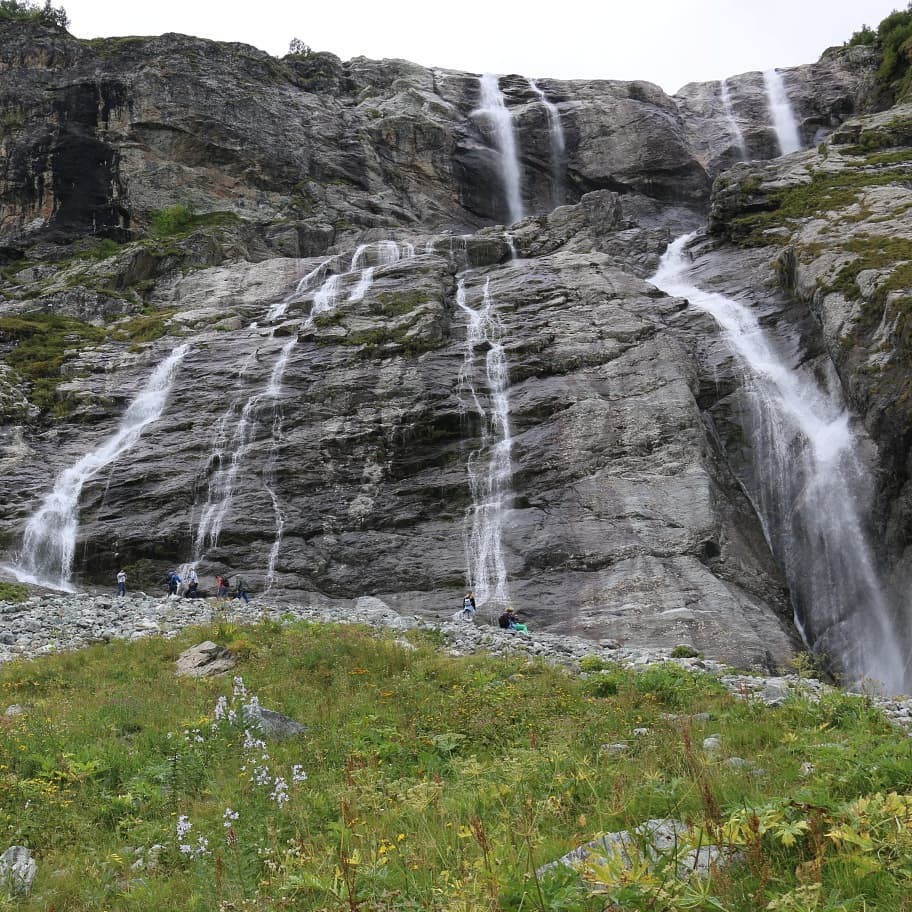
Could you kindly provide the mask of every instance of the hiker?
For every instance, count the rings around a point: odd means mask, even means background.
[[[243,599],[244,603],[248,605],[250,600],[246,583],[241,576],[235,576],[235,589],[233,597],[236,598]]]
[[[187,598],[196,598],[199,594],[198,590],[199,582],[198,575],[195,568],[191,567],[187,575],[187,589],[184,595]]]
[[[498,624],[500,628],[513,630],[521,632],[528,633],[528,629],[527,625],[519,622],[515,609],[511,606],[508,606],[498,619]]]
[[[462,620],[469,621],[473,620],[476,612],[476,603],[473,592],[469,590],[464,597],[463,602],[463,606],[461,614]]]
[[[229,587],[228,582],[223,576],[219,575],[216,577],[217,597],[222,598],[227,597],[229,593]]]
[[[168,592],[169,596],[177,596],[181,581],[181,577],[174,569],[168,570],[167,579]]]
[[[116,575],[117,587],[117,596],[126,596],[126,581],[127,577],[125,572],[122,568]]]

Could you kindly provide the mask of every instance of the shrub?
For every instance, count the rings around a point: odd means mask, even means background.
[[[689,645],[681,644],[674,647],[671,652],[671,658],[700,658],[700,653]]]
[[[50,0],[46,0],[44,5],[40,6],[30,0],[0,0],[0,21],[32,21],[66,30],[69,23],[68,17],[64,8],[55,8],[51,6]]]
[[[190,227],[193,217],[193,213],[190,207],[182,204],[177,204],[153,213],[151,217],[151,231],[154,236],[159,237],[171,236],[185,230]]]

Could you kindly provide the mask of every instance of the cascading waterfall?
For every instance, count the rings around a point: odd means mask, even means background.
[[[474,592],[478,606],[489,602],[504,603],[509,600],[508,576],[502,545],[502,534],[506,512],[510,507],[512,495],[511,439],[508,392],[509,382],[508,365],[501,337],[501,328],[490,292],[488,279],[484,284],[482,305],[476,311],[467,305],[464,279],[459,278],[457,289],[457,305],[467,316],[467,331],[463,363],[459,379],[461,391],[467,392],[481,420],[481,446],[468,460],[468,473],[472,504],[467,515],[466,556],[468,584]],[[487,347],[484,365],[489,409],[482,404],[475,379],[476,367],[476,349]]]
[[[194,538],[194,564],[199,562],[206,548],[216,546],[234,493],[239,472],[253,441],[263,403],[272,403],[271,449],[262,474],[263,484],[272,501],[276,530],[268,561],[265,580],[266,591],[274,584],[276,563],[280,552],[286,518],[275,484],[278,450],[282,437],[281,390],[286,366],[297,340],[297,335],[287,341],[277,355],[266,387],[251,394],[241,409],[229,439],[228,431],[240,402],[233,403],[219,421],[208,463],[217,467],[209,482],[207,497]],[[311,309],[304,325],[311,328],[319,315],[335,310],[342,292],[343,279],[360,270],[359,280],[348,297],[349,301],[361,301],[371,285],[376,267],[394,264],[415,254],[414,244],[385,240],[361,245],[355,250],[347,272],[328,274],[314,294]],[[293,293],[271,308],[267,320],[279,319],[292,301],[307,293],[339,258],[335,255],[324,261],[300,280]]]
[[[552,205],[555,207],[563,204],[565,199],[566,142],[559,110],[535,81],[530,79],[528,83],[533,92],[537,95],[548,116],[551,151],[552,179]]]
[[[355,251],[348,272],[354,272],[360,269],[361,273],[358,281],[347,300],[351,302],[360,302],[372,285],[376,267],[393,265],[401,260],[415,257],[415,247],[410,243],[399,244],[389,240],[385,240],[373,243],[360,245]],[[370,265],[364,266],[368,261]]]
[[[217,546],[225,517],[230,506],[240,468],[253,440],[260,404],[265,400],[273,402],[273,423],[275,419],[276,404],[281,388],[282,379],[292,350],[298,339],[294,335],[282,347],[271,370],[269,381],[264,389],[251,395],[244,405],[229,441],[225,439],[227,423],[234,409],[233,405],[220,422],[210,462],[214,461],[218,467],[210,480],[207,499],[199,522],[194,540],[194,560],[199,562],[206,547]],[[227,452],[231,456],[226,462]]]
[[[773,126],[780,149],[780,155],[786,155],[801,150],[803,146],[799,133],[797,121],[789,99],[782,75],[776,69],[765,71],[763,76]]]
[[[724,78],[720,83],[720,93],[724,111],[731,139],[734,141],[738,148],[741,160],[747,160],[748,156],[747,149],[743,133],[735,117],[727,81]]]
[[[330,257],[322,262],[316,267],[301,278],[293,292],[272,306],[267,313],[266,322],[274,322],[285,314],[291,303],[310,290],[318,279],[322,277],[326,270],[336,258]]]
[[[744,394],[750,398],[744,437],[752,442],[753,478],[746,483],[772,549],[784,569],[791,592],[797,627],[812,648],[835,658],[853,682],[868,678],[880,681],[890,692],[900,692],[909,685],[900,637],[878,576],[864,527],[869,488],[845,407],[812,379],[798,374],[773,348],[755,314],[745,305],[725,296],[700,290],[688,279],[685,249],[691,235],[676,240],[667,250],[651,282],[669,295],[687,298],[692,306],[713,316],[744,371]]]
[[[499,154],[499,168],[510,222],[516,222],[524,217],[521,183],[521,169],[514,121],[500,90],[498,76],[491,74],[484,74],[480,79],[480,107],[474,113],[486,116],[492,125],[495,145]]]
[[[111,465],[136,444],[146,427],[160,418],[164,410],[178,367],[189,349],[189,345],[181,344],[151,374],[146,384],[124,413],[116,432],[98,447],[86,454],[57,477],[52,490],[26,525],[19,565],[10,568],[20,580],[71,592],[72,567],[79,519],[78,502],[84,485],[106,467]]]

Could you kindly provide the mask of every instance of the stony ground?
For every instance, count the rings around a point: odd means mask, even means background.
[[[381,600],[370,596],[358,599],[351,606],[317,607],[290,604],[274,605],[257,599],[246,605],[237,600],[194,599],[155,597],[138,592],[125,598],[84,594],[33,597],[22,603],[0,602],[0,663],[20,658],[31,658],[119,638],[134,640],[155,635],[172,636],[184,628],[224,619],[240,624],[255,623],[264,619],[348,624],[355,623],[383,629],[404,630],[420,627],[440,632],[450,654],[455,656],[484,651],[496,656],[517,653],[578,669],[582,660],[590,655],[628,667],[647,666],[673,662],[690,669],[716,674],[731,693],[777,706],[796,688],[812,696],[821,693],[829,686],[815,679],[795,674],[767,674],[743,673],[713,659],[672,657],[672,649],[631,647],[612,639],[595,640],[531,631],[527,634],[502,630],[486,621],[467,622],[455,617],[437,622],[398,613]],[[893,722],[912,731],[912,697],[902,696],[891,699],[874,695],[870,697]]]

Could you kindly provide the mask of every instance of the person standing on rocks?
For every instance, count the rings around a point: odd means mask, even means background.
[[[250,599],[245,580],[239,575],[235,577],[235,587],[234,598],[244,599],[243,600],[245,604],[249,604]]]
[[[126,581],[127,577],[125,572],[122,568],[116,575],[117,587],[117,592],[118,596],[126,596]]]
[[[222,598],[229,596],[229,587],[228,582],[223,576],[219,575],[216,578],[217,597]]]
[[[466,621],[472,621],[476,613],[476,603],[473,592],[469,590],[464,597],[461,615],[462,619]]]
[[[185,593],[185,597],[190,598],[194,598],[198,596],[199,578],[195,568],[191,567],[188,572],[187,577],[187,581],[188,585]]]
[[[168,572],[167,578],[168,590],[169,596],[177,596],[179,588],[181,582],[181,578],[177,572],[173,569]]]

